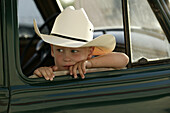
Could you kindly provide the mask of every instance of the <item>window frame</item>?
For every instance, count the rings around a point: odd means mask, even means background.
[[[19,58],[19,46],[16,47],[17,51],[15,52],[17,52],[16,56],[17,66],[18,71],[20,75],[20,78],[29,84],[42,84],[49,83],[46,85],[51,84],[53,84],[55,82],[59,82],[63,81],[70,82],[74,82],[75,80],[74,81],[70,75],[69,77],[66,75],[57,77],[57,79],[54,79],[54,82],[50,83],[43,78],[34,79],[30,79],[25,76],[22,72]],[[122,6],[124,9],[122,11],[124,10],[123,16],[124,16],[127,15],[128,17],[128,19],[124,17],[123,17],[124,25],[123,24],[124,30],[124,35],[126,42],[125,40],[126,53],[130,58],[131,61],[131,52],[130,54],[131,50],[130,37],[130,28],[128,12],[130,10],[126,10],[128,9],[128,1],[126,0],[122,0]],[[129,69],[125,69],[127,70],[117,70],[102,72],[103,71],[92,73],[87,74],[87,76],[88,78],[103,77],[111,76],[117,73],[126,73],[126,71],[128,75]],[[132,64],[130,60],[130,63],[128,64],[128,68],[145,66],[149,66],[151,65],[145,64]],[[156,62],[151,63],[152,65],[154,64],[158,65],[158,64],[157,60]],[[19,45],[19,39],[17,39],[16,44],[17,45]],[[140,68],[137,72],[141,72]],[[99,74],[100,75],[95,75],[95,74]],[[16,37],[18,37],[17,35],[16,33]],[[161,62],[160,64],[162,64],[162,61]],[[165,62],[164,61],[163,65],[165,63]],[[108,73],[108,76],[107,74],[105,73]],[[16,31],[18,31],[17,29]],[[169,61],[170,61],[169,59],[168,61]],[[167,61],[166,63],[167,64]],[[168,63],[170,63],[170,62],[169,62]],[[151,69],[152,71],[152,68]]]
[[[0,73],[0,87],[4,85],[4,75],[3,77],[4,74],[3,69],[4,71],[3,64],[3,58],[2,45],[2,39],[3,33],[2,32],[3,28],[2,30],[3,25],[2,27],[3,24],[2,23],[3,18],[2,20],[2,14],[3,10],[1,5],[0,9],[0,13],[1,11],[0,16],[0,26],[1,24],[0,29],[0,36],[1,34],[0,38],[1,36],[0,41],[0,68],[1,66]],[[1,3],[2,5],[2,2]]]

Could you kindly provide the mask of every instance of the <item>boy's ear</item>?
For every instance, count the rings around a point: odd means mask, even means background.
[[[53,45],[51,44],[50,43],[51,49],[51,56],[54,57]]]
[[[92,52],[93,53],[95,47],[90,47],[89,50],[88,58],[86,59],[91,59],[92,55],[93,56]]]

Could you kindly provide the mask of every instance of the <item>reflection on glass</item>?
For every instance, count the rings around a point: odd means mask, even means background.
[[[122,18],[121,1],[119,0],[107,0],[107,3],[106,0],[70,0],[70,2],[67,0],[60,0],[64,8],[70,5],[73,5],[76,9],[83,8],[84,8],[89,18],[93,24],[96,30],[97,29],[102,27],[103,28],[122,28],[123,26]],[[66,5],[66,1],[69,3],[67,4]]]
[[[18,0],[18,15],[19,31],[19,37],[23,37],[28,38],[32,37],[34,32],[32,27],[33,25],[33,19],[36,19],[38,24],[38,25],[42,25],[44,22],[44,21],[34,2],[33,0]]]
[[[162,29],[150,7],[147,1],[143,0],[144,1],[134,0],[129,0],[130,11],[130,15],[131,31],[132,51],[132,54],[133,62],[136,62],[142,58],[146,58],[148,60],[155,60],[168,58],[170,55],[170,47],[167,39]]]

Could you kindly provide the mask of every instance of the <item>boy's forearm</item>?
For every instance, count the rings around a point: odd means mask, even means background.
[[[93,68],[106,67],[121,68],[125,67],[128,63],[129,60],[127,55],[123,54],[125,53],[121,53],[113,52],[115,53],[111,53],[103,55],[90,59],[89,61],[91,64],[89,68]]]

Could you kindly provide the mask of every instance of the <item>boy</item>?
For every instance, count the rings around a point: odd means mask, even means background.
[[[106,34],[98,37],[93,40],[93,26],[83,9],[77,10],[73,9],[75,8],[71,6],[69,7],[68,7],[57,17],[55,21],[50,35],[41,34],[39,31],[35,21],[34,20],[34,25],[35,31],[44,41],[51,44],[51,54],[54,58],[55,64],[55,66],[49,67],[41,67],[35,70],[34,74],[40,77],[44,77],[47,80],[53,80],[54,76],[53,71],[69,70],[70,75],[73,75],[75,79],[76,77],[77,79],[77,70],[78,70],[81,77],[83,80],[85,78],[84,74],[86,73],[86,68],[110,67],[117,68],[121,68],[126,66],[128,62],[128,57],[124,54],[123,53],[111,52],[114,50],[116,43],[114,36]],[[100,55],[100,56],[92,58],[93,55]]]

